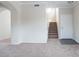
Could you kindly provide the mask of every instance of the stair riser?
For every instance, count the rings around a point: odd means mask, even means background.
[[[48,38],[58,38],[58,36],[56,35],[49,35]]]

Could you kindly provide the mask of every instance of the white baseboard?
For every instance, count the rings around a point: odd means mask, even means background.
[[[48,43],[46,42],[29,42],[19,41],[21,42],[17,41],[19,42],[12,42],[11,45],[18,45],[22,43]]]
[[[73,39],[78,43],[79,43],[79,40],[77,39]]]
[[[0,40],[10,39],[10,37],[0,37]]]
[[[19,42],[11,42],[11,45],[18,45],[22,43],[22,41],[17,41]]]

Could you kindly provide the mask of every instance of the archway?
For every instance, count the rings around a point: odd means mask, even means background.
[[[10,44],[10,42],[11,36],[10,38],[11,34],[11,14],[10,10],[7,9],[3,7],[0,7],[0,45],[1,43],[4,44]]]
[[[5,1],[6,2],[1,1],[3,2],[0,2],[0,6],[7,10],[9,13],[10,11],[11,17],[11,25],[9,26],[11,26],[10,30],[11,28],[11,33],[10,38],[11,36],[10,41],[12,45],[13,41],[14,43],[16,39],[14,41],[14,39],[16,35],[15,36],[16,32],[14,31],[16,31],[15,27],[17,20],[17,11],[15,7],[9,2]],[[16,23],[15,21],[16,19]]]

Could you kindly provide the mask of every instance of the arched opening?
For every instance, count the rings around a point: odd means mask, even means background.
[[[1,1],[0,4],[1,7],[0,7],[1,8],[2,7],[3,8],[7,11],[4,13],[8,12],[9,14],[7,15],[10,15],[10,40],[7,42],[10,42],[12,44],[16,42],[17,42],[15,38],[16,36],[17,38],[17,35],[15,31],[17,27],[16,28],[17,20],[17,13],[16,9],[10,2],[6,1],[5,2]],[[16,35],[15,36],[15,34],[16,34]],[[3,40],[3,42],[4,42],[4,41]]]
[[[11,14],[10,10],[7,9],[3,7],[0,7],[0,44],[10,44],[11,42]]]

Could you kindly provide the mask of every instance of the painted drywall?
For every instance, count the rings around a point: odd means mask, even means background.
[[[10,9],[12,13],[11,14],[11,44],[17,44],[21,43],[23,39],[22,38],[22,30],[21,32],[22,27],[20,26],[22,26],[21,23],[21,4],[20,4],[16,2],[9,2],[13,7],[12,8],[14,9]],[[9,7],[11,7],[10,5]]]
[[[22,31],[22,36],[23,42],[28,43],[46,43],[48,38],[47,35],[48,37],[47,31],[48,33],[48,25],[47,27],[48,22],[46,18],[46,14],[45,7],[42,3],[39,7],[34,7],[34,4],[22,4],[21,7],[21,18],[22,16],[21,21],[21,27],[22,25],[21,30],[22,30],[21,33]]]
[[[53,8],[54,7],[60,7],[64,6],[62,7],[66,7],[63,5],[62,6],[60,5],[60,6],[56,4],[55,5],[55,6],[51,4],[53,3],[47,4],[48,3],[45,4],[46,8],[43,6],[45,5],[40,6],[40,8],[36,8],[35,10],[33,4],[35,3],[26,3],[18,4],[17,2],[15,3],[12,2],[12,3],[14,6],[14,8],[15,6],[17,10],[16,13],[13,13],[12,18],[12,24],[15,24],[13,25],[12,26],[12,43],[14,44],[19,42],[22,43],[20,42],[31,43],[46,43],[47,42],[48,34],[48,22],[46,17],[45,19],[46,15],[45,17],[46,13],[45,15],[45,9],[51,7]],[[65,6],[67,7],[70,5],[66,6],[68,5]],[[16,6],[17,5],[19,6]],[[60,29],[61,31],[61,28]]]
[[[73,39],[73,26],[72,13],[72,8],[59,8],[59,15],[60,27],[60,32],[59,39],[68,38],[69,39]]]
[[[48,20],[48,22],[56,22],[56,8],[46,8],[46,12]]]
[[[15,2],[0,2],[0,3],[4,4],[2,6],[6,8],[10,9],[11,13],[11,24],[12,22],[11,27],[11,40],[12,44],[17,44],[19,41],[19,43],[23,42],[28,43],[46,43],[47,42],[48,34],[48,22],[46,17],[45,19],[46,15],[45,17],[46,13],[45,15],[45,9],[47,8],[53,7],[51,8],[56,7],[66,7],[64,6],[68,7],[69,5],[55,4],[55,5],[52,3],[50,3],[46,2],[45,6],[47,7],[45,8],[44,5],[42,5],[38,8],[34,8],[33,4],[35,3],[30,3],[30,5],[27,1],[27,3]],[[61,28],[60,29],[61,31]]]
[[[11,24],[11,14],[9,10],[2,8],[0,8],[1,11],[2,9],[4,10],[0,12],[0,40],[5,39],[9,39],[11,35],[11,26],[10,28]]]
[[[20,16],[21,18],[20,13],[21,12],[20,9],[21,11],[20,6],[22,4],[20,4],[16,2],[11,2],[7,1],[5,2],[1,1],[0,4],[0,6],[5,8],[9,10],[10,10],[11,14],[11,44],[19,44],[22,40],[21,41],[21,37],[20,33],[21,35],[20,26],[20,18],[21,20]]]
[[[73,9],[73,13],[74,25],[74,38],[79,44],[79,4],[77,4]]]
[[[20,14],[18,18],[20,19],[18,19],[19,25],[16,26],[18,27],[14,26],[16,27],[13,27],[18,29],[14,31],[16,32],[12,32],[17,35],[14,36],[13,34],[14,38],[13,36],[13,42],[17,42],[21,41],[19,42],[30,43],[46,43],[48,38],[48,22],[47,18],[44,17],[46,17],[45,14],[46,16],[45,12],[46,14],[45,9],[46,9],[44,5],[41,5],[39,8],[37,7],[32,6],[35,4],[30,3],[32,4],[21,4],[20,10],[21,8],[20,13]],[[69,36],[67,35],[68,36],[62,35],[62,30],[60,26],[59,30],[60,29],[59,37],[60,36],[59,38],[72,38],[72,35]],[[63,10],[64,12],[61,12],[60,14],[65,14],[67,12],[68,13],[72,11],[70,9],[66,9],[65,12],[64,9],[63,7]],[[70,17],[66,19],[72,18],[73,17]],[[61,11],[62,11],[62,9],[58,9]],[[72,13],[68,14],[71,15],[71,14]]]

